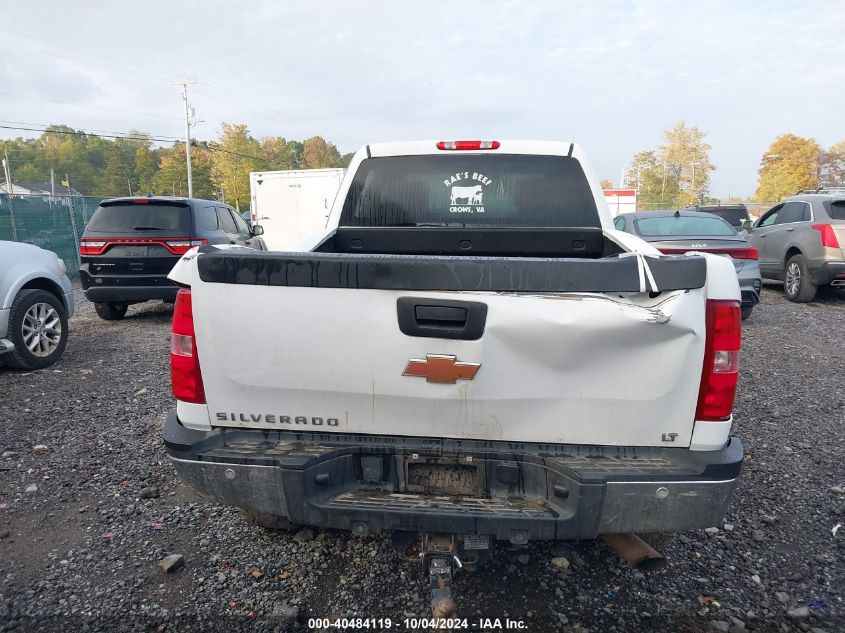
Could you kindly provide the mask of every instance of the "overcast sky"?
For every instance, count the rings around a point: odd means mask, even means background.
[[[4,2],[0,30],[0,125],[65,123],[76,128],[123,133],[133,128],[168,137],[184,134],[180,95],[168,82],[189,77],[199,82],[189,90],[200,123],[194,134],[200,140],[215,137],[221,121],[247,123],[253,134],[301,139],[320,133],[346,153],[369,141],[456,138],[574,139],[583,146],[599,175],[618,184],[620,169],[636,152],[658,146],[662,129],[681,119],[706,131],[717,170],[712,176],[711,193],[717,196],[752,194],[761,154],[777,135],[789,132],[813,137],[825,147],[845,137],[845,2],[657,1],[627,2],[332,2],[135,0],[131,1]],[[0,129],[0,137],[35,136],[39,133]]]

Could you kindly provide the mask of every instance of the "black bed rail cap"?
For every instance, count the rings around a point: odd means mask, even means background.
[[[544,293],[569,292],[639,292],[640,288],[637,257],[614,257],[595,259],[430,256],[263,252],[244,249],[222,250],[205,247],[197,259],[200,278],[203,282],[271,286],[427,291],[462,291]],[[706,279],[706,261],[703,257],[678,255],[646,258],[660,291],[702,288]]]

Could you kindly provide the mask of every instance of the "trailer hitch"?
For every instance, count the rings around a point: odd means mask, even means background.
[[[432,615],[436,618],[447,618],[454,617],[456,609],[452,591],[453,577],[457,570],[474,571],[488,560],[492,544],[489,536],[467,534],[461,535],[420,533],[408,531],[394,531],[391,535],[392,546],[403,559],[410,561],[421,561],[421,575],[430,587]]]
[[[425,533],[422,537],[422,573],[425,578],[427,574],[431,597],[432,617],[437,618],[449,618],[455,615],[456,607],[452,594],[452,579],[454,565],[459,568],[463,566],[457,555],[455,535],[432,535]]]

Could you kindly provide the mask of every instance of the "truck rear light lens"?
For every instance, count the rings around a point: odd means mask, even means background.
[[[741,313],[739,301],[708,300],[706,308],[706,338],[704,358],[700,387],[695,419],[699,421],[723,421],[730,418],[737,388],[741,339]]]
[[[204,388],[197,351],[192,310],[192,296],[189,288],[180,288],[177,293],[174,309],[172,328],[171,351],[171,379],[172,393],[176,399],[185,402],[200,404],[206,404]]]
[[[101,255],[104,251],[108,241],[96,240],[90,240],[84,239],[80,241],[79,251],[80,255],[93,256]]]
[[[166,240],[164,243],[167,248],[173,253],[179,255],[185,254],[189,250],[194,247],[201,246],[207,244],[209,240],[203,239],[191,239],[189,240]]]
[[[841,246],[831,224],[813,224],[812,228],[819,231],[821,234],[822,247],[838,248]]]
[[[436,144],[437,150],[486,150],[490,149],[494,150],[500,148],[500,141],[491,140],[483,141],[481,140],[461,140],[457,141],[441,141]]]

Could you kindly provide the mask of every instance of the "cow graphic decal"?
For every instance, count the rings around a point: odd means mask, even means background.
[[[451,205],[465,204],[470,205],[482,205],[482,185],[476,185],[467,187],[453,186],[451,190]]]
[[[450,188],[450,200],[449,213],[484,213],[483,192],[484,188],[493,182],[490,178],[477,172],[459,172],[443,180],[444,184]]]

